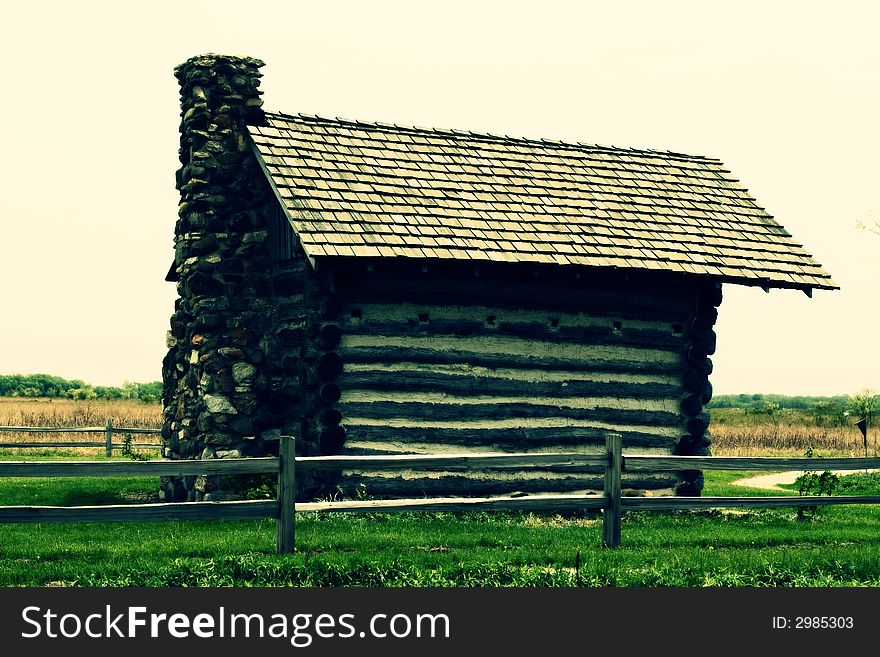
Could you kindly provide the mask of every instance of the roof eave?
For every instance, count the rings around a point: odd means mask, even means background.
[[[752,278],[689,273],[669,270],[609,266],[611,267],[590,266],[575,264],[555,264],[520,261],[515,264],[578,269],[590,269],[595,271],[648,274],[652,272],[689,278],[698,278],[715,282],[761,288],[768,292],[772,288],[781,289],[800,290],[812,299],[812,290],[822,290],[831,291],[837,290],[841,288],[829,278],[827,283],[804,284],[792,282]],[[317,255],[319,256],[308,256],[316,269],[322,262],[347,261],[360,260],[365,261],[402,262],[426,262],[437,261],[475,266],[499,262],[490,260],[466,260],[427,258],[351,255]],[[307,250],[307,245],[303,244],[303,250]]]
[[[266,164],[253,139],[248,134],[248,140],[251,151],[254,155],[276,199],[292,229],[299,236],[299,232],[287,206],[282,197],[273,177]],[[317,263],[314,255],[310,254],[307,245],[300,240],[302,250],[308,262],[313,269],[317,269]]]

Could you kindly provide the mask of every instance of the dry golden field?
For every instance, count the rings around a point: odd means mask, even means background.
[[[735,409],[719,409],[714,412],[710,431],[713,438],[712,451],[713,455],[740,456],[777,455],[802,456],[809,448],[818,456],[864,456],[862,433],[854,426],[817,426],[807,414],[789,413],[777,418],[743,415]],[[104,426],[109,418],[118,427],[158,428],[161,423],[161,406],[157,403],[146,403],[136,400],[83,400],[0,397],[0,426],[65,427]],[[104,440],[103,434],[75,434],[69,433],[29,434],[0,432],[0,442],[75,442]],[[876,432],[873,427],[869,432],[868,455],[880,456]],[[155,436],[137,436],[145,442],[157,442]],[[95,453],[94,449],[84,448],[84,453]]]
[[[854,423],[842,426],[820,426],[807,414],[787,410],[782,417],[772,418],[744,415],[736,409],[718,409],[712,412],[712,421],[710,429],[713,441],[711,446],[713,455],[722,456],[804,456],[808,450],[812,450],[814,456],[860,457],[865,455],[864,437]],[[876,427],[870,427],[868,431],[868,456],[880,456]]]
[[[115,427],[148,428],[159,428],[161,421],[161,405],[157,403],[148,404],[137,400],[81,400],[9,397],[0,397],[0,426],[55,427],[104,427],[109,418]],[[104,433],[22,433],[0,432],[0,442],[87,442],[104,440]],[[99,449],[103,454],[103,448],[74,448],[64,453],[75,454],[79,453],[94,455]],[[138,435],[133,442],[158,442],[158,436],[147,435]],[[124,436],[116,434],[113,442],[121,442]],[[2,450],[0,455],[3,459],[3,452],[12,453],[11,450]]]

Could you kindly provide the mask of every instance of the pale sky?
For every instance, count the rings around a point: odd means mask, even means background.
[[[771,291],[727,285],[720,314],[713,383],[717,393],[843,394],[879,385],[878,310],[880,239],[856,228],[858,218],[880,217],[880,13],[875,2],[735,2],[436,2],[212,2],[99,3],[23,2],[5,6],[0,48],[4,65],[0,122],[3,126],[0,283],[0,374],[44,372],[104,385],[159,379],[175,289],[163,279],[172,259],[179,111],[174,66],[193,55],[210,52],[257,56],[266,62],[262,87],[267,110],[686,152],[720,158],[774,217],[834,276],[841,292]]]

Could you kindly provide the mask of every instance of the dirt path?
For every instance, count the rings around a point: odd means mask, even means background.
[[[780,484],[793,484],[799,476],[803,475],[805,471],[788,471],[783,472],[744,478],[731,482],[731,485],[742,486],[762,489],[781,490]],[[851,474],[855,472],[864,472],[861,470],[850,470],[844,471],[835,469],[834,474],[841,475]],[[875,472],[878,470],[869,470],[869,472]]]

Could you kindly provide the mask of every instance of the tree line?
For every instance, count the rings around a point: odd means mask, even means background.
[[[13,397],[33,397],[112,400],[117,399],[134,399],[150,403],[159,402],[162,394],[162,382],[158,381],[145,383],[125,382],[121,387],[109,386],[94,386],[77,379],[69,380],[56,376],[45,374],[11,375],[0,375],[0,396]]]
[[[786,410],[799,411],[813,416],[818,425],[839,425],[848,424],[855,420],[864,419],[872,426],[880,407],[880,395],[871,390],[866,389],[852,395],[840,395],[828,397],[816,396],[791,396],[775,394],[739,394],[714,396],[709,405],[709,409],[736,408],[750,414],[772,416]]]

